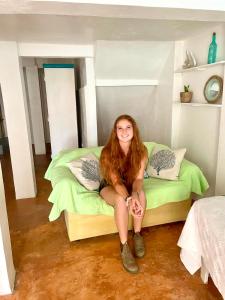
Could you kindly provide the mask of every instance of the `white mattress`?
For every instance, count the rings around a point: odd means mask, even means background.
[[[189,272],[193,275],[204,263],[204,265],[211,276],[214,283],[225,300],[225,196],[219,196],[215,197],[204,198],[195,202],[192,207],[189,213],[185,224],[178,242],[178,246],[182,248],[180,254],[181,260]]]

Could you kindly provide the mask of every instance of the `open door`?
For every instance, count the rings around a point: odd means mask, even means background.
[[[74,69],[70,64],[65,64],[62,66],[58,66],[58,67],[53,64],[44,65],[45,80],[49,120],[50,135],[51,143],[52,157],[57,154],[61,151],[67,149],[74,148],[78,147],[77,118],[76,105],[75,78]]]

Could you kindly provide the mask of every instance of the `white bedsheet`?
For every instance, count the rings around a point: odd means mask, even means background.
[[[180,257],[182,262],[190,273],[194,274],[203,264],[211,276],[214,283],[225,300],[225,196],[219,196],[215,197],[204,198],[195,202],[192,207],[189,213],[180,237],[178,241],[178,245],[181,249]]]

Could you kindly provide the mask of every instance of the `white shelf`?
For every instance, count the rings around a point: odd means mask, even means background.
[[[175,71],[175,73],[182,73],[194,71],[204,71],[205,69],[219,65],[221,65],[225,64],[225,61],[220,61],[210,64],[200,65],[195,67],[184,69],[180,69]]]
[[[179,104],[184,106],[188,106],[203,107],[208,107],[221,108],[222,106],[222,104],[215,104],[203,103],[197,102],[183,103],[179,101],[172,102],[175,104]]]
[[[140,79],[96,79],[96,86],[102,87],[119,86],[156,86],[160,83],[159,82],[158,80]]]

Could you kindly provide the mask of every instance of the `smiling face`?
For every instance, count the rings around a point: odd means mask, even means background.
[[[116,125],[116,133],[120,143],[130,143],[133,137],[133,128],[132,123],[125,119],[121,119],[123,120],[119,120]]]

